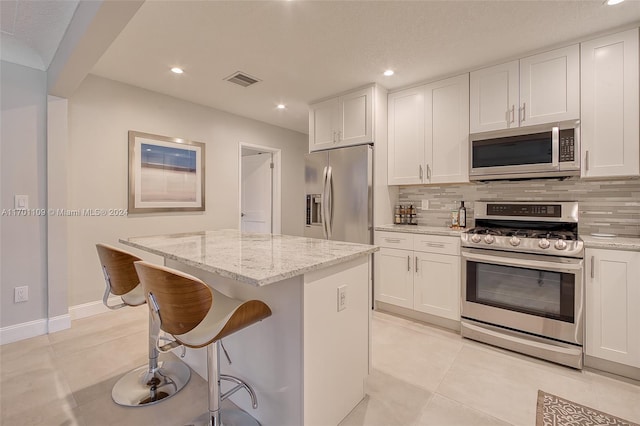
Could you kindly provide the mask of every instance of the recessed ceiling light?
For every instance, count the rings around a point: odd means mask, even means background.
[[[623,2],[625,0],[606,0],[606,4],[612,6],[610,5],[615,5]]]
[[[390,76],[394,75],[394,71],[390,69],[383,72],[384,76]]]
[[[184,73],[183,69],[182,69],[178,67],[173,67],[172,69],[171,67],[171,71],[176,74],[180,74]]]
[[[286,105],[282,104],[278,104],[277,107],[277,109],[281,109],[281,110],[286,108]]]

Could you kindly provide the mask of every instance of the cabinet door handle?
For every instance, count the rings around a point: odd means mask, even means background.
[[[429,247],[439,248],[443,248],[445,247],[444,243],[435,243],[429,242],[425,244]]]
[[[416,255],[415,260],[415,271],[417,274],[418,270],[418,258]]]
[[[423,170],[422,165],[419,165],[419,179],[422,180],[423,178]]]
[[[411,261],[409,254],[407,257],[407,271],[410,271],[410,259]]]
[[[589,171],[589,152],[587,149],[585,152],[585,171]]]
[[[337,140],[339,143],[342,139],[342,132],[341,130],[337,132]]]
[[[514,123],[515,117],[515,105],[512,105],[512,106],[509,113],[510,117],[509,119],[509,123]]]
[[[594,256],[592,256],[590,260],[590,275],[592,279],[594,278],[595,274],[594,275],[595,265]]]
[[[521,117],[520,121],[523,122],[526,120],[526,103],[523,103],[521,110]]]
[[[431,171],[430,166],[428,163],[426,166],[427,175],[427,179],[430,180],[431,178]]]
[[[385,238],[385,241],[391,243],[400,243],[401,240],[398,238]]]

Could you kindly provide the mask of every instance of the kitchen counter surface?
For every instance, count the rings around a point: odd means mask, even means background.
[[[415,225],[399,225],[392,224],[388,225],[378,226],[374,230],[379,231],[395,232],[408,233],[434,235],[448,236],[459,237],[461,233],[467,229],[465,228],[457,229],[453,229],[446,227],[417,226]]]
[[[218,230],[189,233],[123,238],[118,241],[124,244],[229,278],[256,286],[262,286],[345,262],[378,251],[377,246],[283,235],[243,233],[238,230]]]
[[[640,238],[620,237],[599,237],[591,235],[580,235],[580,237],[583,241],[586,248],[592,248],[611,249],[633,251],[640,251]]]

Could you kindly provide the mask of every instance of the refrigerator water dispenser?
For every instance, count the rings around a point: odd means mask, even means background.
[[[306,194],[306,226],[317,225],[322,225],[322,198],[321,194]]]

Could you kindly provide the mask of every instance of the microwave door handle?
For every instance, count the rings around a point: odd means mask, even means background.
[[[555,125],[552,129],[552,166],[557,169],[558,169],[559,161],[559,127]]]

